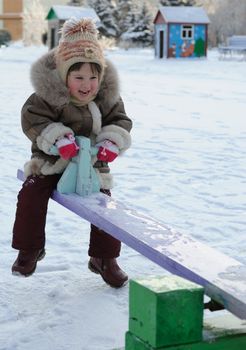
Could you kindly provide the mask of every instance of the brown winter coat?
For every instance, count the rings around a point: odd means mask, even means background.
[[[117,73],[113,65],[108,61],[104,76],[96,99],[85,106],[76,106],[71,103],[67,87],[64,84],[59,76],[55,66],[54,49],[33,64],[31,71],[31,80],[35,90],[35,93],[31,95],[25,103],[22,109],[22,127],[25,134],[32,142],[32,158],[29,162],[25,164],[25,175],[38,174],[49,175],[63,172],[69,162],[57,156],[51,155],[50,149],[59,137],[63,136],[67,133],[71,132],[76,136],[81,136],[90,137],[92,144],[108,139],[116,143],[119,148],[121,153],[130,147],[131,142],[130,131],[132,126],[132,122],[127,116],[125,112],[124,106],[119,94],[119,85]],[[112,181],[107,163],[97,161],[94,166],[99,170],[100,174],[101,188],[112,188]]]

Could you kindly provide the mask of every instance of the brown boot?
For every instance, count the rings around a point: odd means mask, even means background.
[[[16,260],[13,265],[12,268],[12,274],[15,275],[21,275],[27,277],[31,275],[35,272],[36,266],[38,261],[44,258],[45,254],[45,249],[40,249],[42,250],[30,250],[32,251],[26,250],[20,250]]]
[[[128,278],[127,274],[119,267],[115,258],[107,259],[91,257],[89,261],[88,267],[91,271],[95,273],[100,274],[104,281],[112,287],[119,288],[123,286],[127,282]]]

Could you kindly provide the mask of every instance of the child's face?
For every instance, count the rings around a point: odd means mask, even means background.
[[[67,86],[69,90],[71,96],[82,102],[85,102],[90,99],[97,94],[99,84],[98,73],[92,72],[91,67],[89,63],[84,63],[79,70],[70,72],[68,75],[67,82]]]

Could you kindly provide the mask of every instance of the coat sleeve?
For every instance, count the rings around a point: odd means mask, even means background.
[[[35,94],[32,94],[29,98],[25,103],[22,109],[21,114],[21,119],[22,129],[24,133],[32,142],[37,144],[38,148],[47,154],[51,154],[49,151],[51,147],[59,137],[63,136],[67,133],[73,133],[72,129],[65,126],[59,122],[59,111],[54,108],[48,104],[43,100]]]
[[[102,110],[102,127],[101,131],[97,136],[96,141],[99,142],[108,139],[117,144],[119,148],[121,153],[130,147],[131,143],[131,139],[130,132],[132,128],[132,123],[131,119],[127,116],[125,111],[124,104],[120,97],[116,104],[108,111]]]

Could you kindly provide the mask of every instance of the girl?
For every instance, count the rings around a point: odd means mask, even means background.
[[[130,147],[131,141],[130,132],[133,122],[127,117],[119,92],[117,73],[112,63],[105,59],[97,38],[97,30],[94,23],[89,19],[70,19],[64,23],[58,47],[42,57],[32,66],[31,78],[35,91],[25,103],[22,109],[22,129],[32,143],[32,156],[30,161],[25,164],[25,171],[26,179],[19,193],[13,233],[12,247],[20,251],[12,267],[12,274],[28,276],[34,273],[38,261],[45,256],[45,225],[48,201],[71,157],[75,156],[78,151],[74,136],[82,136],[89,137],[93,145],[98,147],[97,159],[94,165],[99,177],[101,185],[101,191],[109,195],[112,187],[112,180],[109,170],[108,163],[114,160],[120,154]],[[113,287],[122,287],[126,282],[129,276],[118,266],[116,258],[120,255],[121,242],[91,224],[89,251],[89,269],[93,272],[100,274],[106,283]],[[53,156],[50,150],[53,145],[57,145],[59,156]]]

